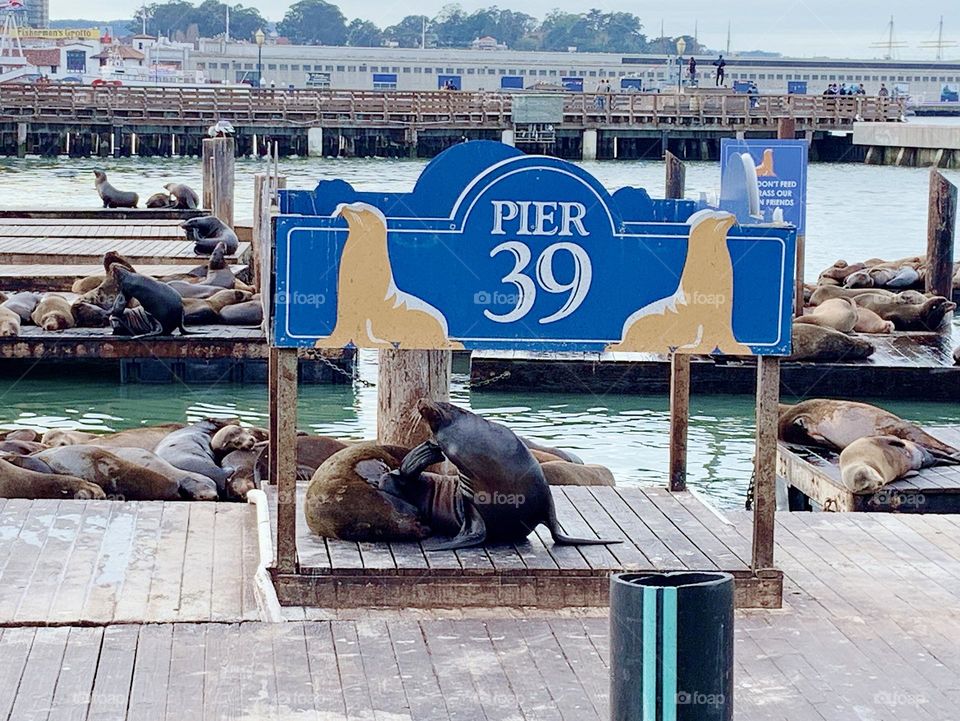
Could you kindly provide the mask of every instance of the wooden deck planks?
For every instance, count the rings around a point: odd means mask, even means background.
[[[35,264],[94,265],[99,263],[106,252],[115,251],[125,256],[135,265],[184,265],[192,261],[198,266],[204,259],[194,252],[194,242],[184,240],[150,240],[126,238],[116,239],[81,239],[18,237],[0,237],[0,264],[30,265]],[[232,264],[248,255],[251,243],[241,241],[235,253],[227,257],[228,264]]]

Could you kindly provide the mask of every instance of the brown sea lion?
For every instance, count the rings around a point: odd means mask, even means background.
[[[229,307],[249,301],[251,294],[247,291],[222,289],[207,299],[183,298],[184,322],[192,325],[221,323],[221,312]]]
[[[160,442],[172,433],[185,427],[183,423],[168,423],[149,427],[139,427],[104,435],[96,436],[92,439],[87,441],[88,444],[108,449],[117,448],[141,448],[152,452]]]
[[[940,460],[926,448],[919,444],[893,436],[874,436],[856,439],[840,453],[839,464],[843,485],[852,493],[870,493],[878,490],[888,483],[903,478],[913,472],[939,464]]]
[[[25,441],[32,442],[40,440],[40,434],[31,429],[21,428],[2,432],[0,432],[0,439],[5,440]]]
[[[41,439],[42,443],[49,448],[53,448],[74,445],[87,444],[100,437],[97,434],[81,431],[61,429],[53,429],[44,433]]]
[[[533,457],[542,465],[551,462],[562,461],[563,459],[550,453],[548,453],[534,449],[528,449]]]
[[[169,193],[155,193],[146,201],[146,207],[150,209],[167,209],[175,207],[176,201],[172,199]]]
[[[164,476],[178,485],[180,497],[186,500],[203,501],[215,501],[219,498],[216,486],[213,481],[199,474],[193,473],[176,468],[152,452],[144,449],[124,447],[126,448],[113,448],[110,452],[120,458],[148,469]]]
[[[235,450],[251,451],[259,443],[267,440],[267,432],[262,429],[246,427],[232,424],[219,429],[213,436],[211,440],[211,447],[217,457],[222,457]]]
[[[544,463],[541,467],[545,477],[550,485],[579,486],[615,486],[616,482],[612,472],[604,466],[598,465],[588,465],[572,463],[560,460]]]
[[[95,275],[78,278],[74,281],[71,287],[71,292],[80,295],[82,295],[96,288],[102,283],[106,276],[97,274],[99,275]]]
[[[84,302],[74,302],[71,308],[77,327],[86,328],[97,328],[110,326],[110,311],[99,306]]]
[[[46,463],[56,472],[77,477],[100,486],[107,495],[123,500],[180,500],[179,484],[163,475],[138,464],[127,461],[105,449],[88,445],[75,445],[49,449],[38,453],[34,456]]]
[[[48,448],[43,444],[35,441],[13,440],[4,440],[0,442],[0,452],[22,455],[28,455],[39,452]]]
[[[259,480],[258,463],[262,455],[266,455],[266,442],[258,444],[251,449],[233,450],[226,454],[221,461],[221,467],[233,469],[226,483],[226,492],[225,496],[227,500],[246,500],[248,492],[259,487]]]
[[[207,299],[220,292],[225,289],[218,286],[213,286],[202,283],[195,283],[184,280],[170,280],[165,283],[172,288],[184,299]]]
[[[943,326],[945,318],[957,308],[956,303],[944,297],[937,296],[928,299],[922,305],[904,304],[892,306],[879,313],[885,320],[892,321],[896,329],[904,331],[923,331],[936,332]]]
[[[179,209],[195,209],[199,207],[200,200],[198,194],[191,188],[185,184],[177,183],[169,183],[164,186],[173,200],[172,207]]]
[[[459,471],[460,528],[453,540],[430,544],[430,549],[439,550],[472,547],[488,541],[517,542],[524,540],[538,525],[545,525],[557,545],[589,545],[619,543],[623,541],[594,538],[573,538],[562,533],[558,522],[552,494],[541,467],[518,436],[504,426],[448,403],[420,399],[417,409],[432,431],[432,438],[411,451],[394,475],[401,488],[415,489],[422,470],[447,458]]]
[[[830,267],[820,272],[818,279],[818,283],[825,279],[831,280],[835,283],[841,283],[850,275],[866,268],[865,264],[859,263],[848,264],[846,261],[838,260]]]
[[[4,306],[0,305],[0,337],[15,337],[19,336],[21,328],[21,318],[16,312]]]
[[[229,305],[220,310],[219,317],[220,321],[229,325],[252,326],[259,326],[263,321],[263,305],[261,301],[257,300],[246,300],[248,301]]]
[[[958,450],[928,434],[920,427],[876,406],[859,402],[830,399],[809,399],[793,405],[780,404],[777,436],[785,442],[824,447],[836,450],[842,450],[859,438],[875,436],[893,436],[919,444],[931,450],[948,456],[960,458]]]
[[[865,294],[877,294],[892,298],[897,294],[883,289],[868,288],[854,289],[832,286],[820,285],[812,294],[810,300],[810,304],[815,306],[826,300],[836,298],[851,298],[855,299],[859,296]]]
[[[535,450],[546,453],[565,461],[572,463],[583,464],[582,460],[572,452],[545,445],[526,437],[520,437],[520,439],[527,448],[532,451]]]
[[[75,326],[75,321],[71,309],[70,303],[63,296],[52,293],[47,293],[42,298],[31,315],[34,324],[42,328],[46,331],[60,331],[69,329]]]
[[[100,170],[94,170],[95,178],[95,187],[103,203],[103,208],[136,208],[140,197],[134,192],[119,191],[109,183],[106,173]]]
[[[877,314],[869,309],[857,306],[857,322],[854,327],[854,331],[859,333],[878,334],[888,334],[894,331],[894,325],[892,321],[885,321]]]
[[[67,475],[42,473],[22,468],[0,458],[0,498],[45,499],[66,499],[71,498],[88,500],[105,498],[105,493],[99,486],[77,477]]]
[[[792,331],[792,351],[790,359],[797,361],[844,361],[861,360],[870,356],[875,350],[873,344],[866,340],[841,333],[832,329],[808,324],[794,324]]]
[[[833,329],[842,333],[849,333],[853,331],[857,321],[857,304],[850,298],[835,298],[823,301],[809,313],[794,319],[794,323],[810,324]]]
[[[393,455],[373,444],[359,444],[344,449],[329,457],[317,470],[310,482],[304,502],[304,512],[309,529],[320,536],[353,541],[418,541],[427,537],[431,530],[421,522],[418,509],[412,504],[377,487],[383,476],[399,466]]]

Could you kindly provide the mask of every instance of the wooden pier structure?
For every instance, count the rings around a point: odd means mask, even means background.
[[[854,148],[848,141],[839,145],[832,132],[852,132],[855,122],[884,123],[901,121],[905,108],[902,100],[867,96],[743,95],[728,91],[694,90],[682,94],[616,93],[600,102],[590,93],[539,94],[536,118],[528,117],[520,108],[531,103],[531,94],[447,92],[398,92],[224,88],[36,86],[9,84],[0,87],[0,153],[10,155],[33,153],[45,155],[198,155],[208,127],[221,119],[232,123],[239,155],[264,155],[268,141],[278,142],[281,154],[432,156],[464,138],[504,140],[564,157],[603,158],[661,157],[667,149],[686,159],[719,158],[719,138],[743,133],[774,137],[780,118],[790,117],[825,159]]]
[[[791,510],[856,511],[911,513],[960,513],[960,466],[941,466],[922,469],[914,475],[892,482],[875,492],[856,494],[848,490],[841,481],[838,453],[826,449],[805,447],[781,442],[778,446],[778,473],[789,489]],[[960,430],[952,428],[928,428],[927,432],[947,444],[960,448]]]

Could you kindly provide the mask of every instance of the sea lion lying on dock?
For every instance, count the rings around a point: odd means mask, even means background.
[[[316,471],[307,489],[304,505],[304,514],[310,530],[323,537],[354,541],[419,541],[430,535],[430,528],[421,522],[419,508],[398,496],[379,490],[380,481],[385,475],[399,467],[401,460],[386,449],[375,444],[358,444],[344,449],[330,456]]]
[[[176,201],[171,197],[169,193],[154,193],[147,201],[145,206],[149,209],[171,209],[175,207]]]
[[[21,324],[29,324],[33,322],[32,318],[32,314],[44,295],[43,294],[34,292],[18,292],[11,295],[2,303],[2,307],[14,312],[20,317]]]
[[[561,460],[577,464],[583,464],[582,460],[572,452],[553,447],[547,446],[529,438],[520,436],[520,440],[529,450],[547,454]]]
[[[244,427],[237,424],[229,424],[218,430],[211,439],[211,447],[216,457],[222,457],[235,450],[252,451],[257,444],[267,440],[267,432],[263,429]]]
[[[262,324],[263,320],[263,303],[259,300],[246,300],[248,301],[229,305],[221,309],[219,316],[219,321],[229,325],[252,326],[258,326]]]
[[[75,322],[69,301],[62,296],[54,293],[47,293],[42,298],[31,315],[34,324],[46,331],[58,331],[70,329],[75,326]]]
[[[859,263],[849,264],[843,260],[838,260],[830,267],[822,271],[819,275],[818,280],[818,284],[830,285],[837,284],[842,284],[846,278],[850,275],[866,268],[865,263]],[[823,283],[824,279],[835,281],[832,283]]]
[[[42,473],[17,466],[0,458],[0,497],[5,498],[38,499],[105,499],[105,493],[99,486],[77,477],[59,474]]]
[[[591,464],[580,464],[559,460],[541,464],[541,469],[549,485],[554,486],[605,486],[614,487],[616,483],[613,473],[606,466]]]
[[[960,459],[960,451],[930,435],[919,426],[903,419],[879,407],[864,403],[831,399],[809,399],[793,405],[781,404],[779,410],[778,437],[785,442],[842,450],[857,439],[875,436],[892,436],[915,443],[943,455]]]
[[[103,203],[103,208],[136,208],[140,197],[135,192],[127,192],[116,189],[113,185],[109,183],[106,173],[100,170],[94,170],[95,178],[95,187]]]
[[[221,314],[226,308],[249,301],[251,295],[248,291],[222,289],[213,295],[206,299],[186,298],[182,301],[184,309],[184,322],[191,325],[206,324],[213,324],[221,322]]]
[[[894,436],[874,436],[855,440],[840,453],[839,464],[843,485],[853,493],[870,493],[878,490],[888,483],[905,477],[923,468],[931,467],[946,462],[920,444]],[[958,464],[960,460],[948,459],[947,463]]]
[[[110,326],[110,312],[102,308],[92,304],[84,302],[74,302],[71,308],[77,327],[84,328],[97,328]]]
[[[120,458],[148,469],[165,477],[178,486],[180,497],[186,500],[201,501],[216,501],[219,497],[215,483],[204,476],[177,468],[152,452],[139,448],[124,447],[111,449],[111,453]]]
[[[156,426],[135,428],[108,434],[98,434],[74,430],[54,429],[46,432],[40,440],[49,447],[56,447],[81,444],[92,445],[108,449],[121,448],[138,448],[151,451],[166,437],[171,433],[186,426],[181,423],[169,423]]]
[[[4,306],[0,305],[0,337],[15,337],[19,336],[21,327],[21,317],[11,309]]]
[[[172,432],[163,438],[157,445],[154,452],[173,466],[205,476],[215,483],[219,493],[223,496],[228,479],[233,469],[223,468],[217,464],[215,455],[211,443],[213,436],[222,428],[232,422],[218,419],[207,419]]]
[[[893,321],[885,321],[877,314],[871,310],[857,306],[857,321],[853,331],[860,333],[875,334],[887,334],[892,333],[895,328]]]
[[[858,316],[856,303],[851,298],[832,298],[824,301],[814,308],[812,312],[794,319],[794,323],[815,325],[832,329],[842,333],[851,333],[856,325]]]
[[[123,320],[123,311],[128,308],[131,300],[136,299],[145,311],[157,321],[159,328],[139,335],[145,337],[160,335],[170,335],[177,329],[182,336],[191,334],[184,327],[184,312],[182,300],[178,293],[166,284],[144,275],[132,272],[118,264],[113,264],[109,270],[118,284],[118,296],[111,313],[111,319]]]
[[[108,496],[117,497],[123,500],[180,500],[178,482],[136,463],[132,463],[102,448],[86,445],[75,445],[49,449],[38,453],[34,456],[47,464],[56,472],[77,477],[100,486]]]
[[[215,216],[205,216],[187,220],[181,226],[185,231],[187,239],[195,243],[194,252],[199,255],[207,255],[213,253],[219,243],[224,243],[226,255],[233,255],[239,247],[239,241],[235,232]]]
[[[249,491],[258,488],[260,475],[258,469],[258,465],[262,454],[266,453],[266,443],[259,443],[251,449],[233,450],[226,454],[221,460],[221,465],[233,469],[226,483],[225,498],[229,500],[246,500]]]
[[[790,359],[797,361],[844,361],[861,360],[873,354],[875,348],[869,341],[842,333],[829,328],[808,324],[794,324],[792,330],[792,351]]]

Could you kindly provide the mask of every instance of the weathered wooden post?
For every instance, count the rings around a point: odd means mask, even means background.
[[[927,247],[925,287],[926,292],[952,298],[953,289],[952,284],[955,228],[957,220],[958,189],[934,167],[930,171],[927,240]]]
[[[668,487],[670,491],[684,491],[686,487],[688,427],[689,419],[690,364],[690,355],[674,353],[670,359],[670,425],[669,478]],[[683,199],[685,192],[685,164],[668,150],[665,154],[666,190],[665,197],[669,199]]]
[[[429,438],[430,430],[422,421],[417,409],[417,402],[422,398],[448,402],[450,391],[452,352],[436,350],[380,350],[379,354],[377,436],[380,444],[413,447]]]
[[[297,490],[297,441],[298,353],[296,348],[271,348],[271,374],[270,379],[271,417],[276,419],[271,425],[271,447],[275,448],[275,468],[270,469],[272,479],[276,479],[278,504],[277,509],[277,568],[280,573],[295,573],[297,568],[296,528]]]
[[[17,157],[22,158],[26,156],[28,147],[28,124],[24,122],[17,123]]]
[[[251,255],[251,284],[261,290],[261,297],[268,298],[270,292],[269,287],[264,285],[264,281],[269,281],[270,268],[272,264],[270,251],[272,242],[272,217],[278,209],[275,203],[275,192],[286,187],[286,177],[276,177],[272,184],[270,174],[258,173],[254,179],[254,213]]]
[[[232,228],[234,224],[235,147],[235,140],[231,137],[219,137],[217,138],[205,138],[202,143],[203,153],[203,206],[224,223]]]
[[[758,365],[756,399],[756,436],[754,466],[754,512],[752,558],[752,568],[755,572],[760,569],[772,568],[774,560],[774,535],[776,504],[776,462],[777,454],[780,374],[779,359],[774,356],[760,356],[757,361]]]

